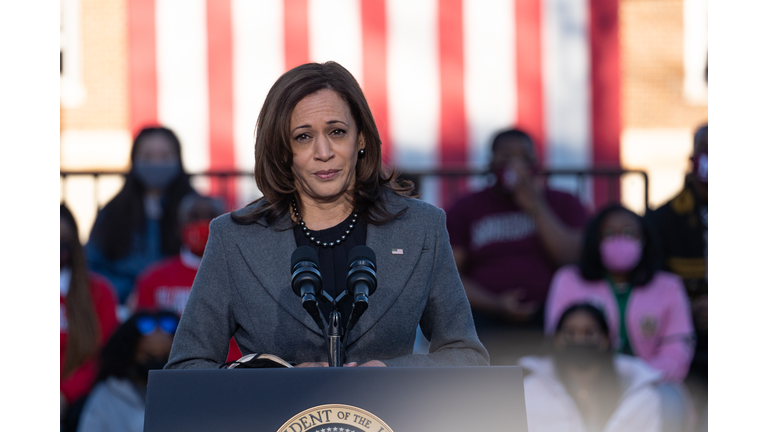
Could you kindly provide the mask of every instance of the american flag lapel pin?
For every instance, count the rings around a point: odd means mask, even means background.
[[[395,255],[403,255],[403,249],[399,248],[397,249],[392,249],[392,254]]]

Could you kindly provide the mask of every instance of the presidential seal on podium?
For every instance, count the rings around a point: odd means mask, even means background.
[[[383,421],[374,415],[362,409],[350,405],[332,404],[327,404],[308,409],[296,415],[281,426],[277,432],[394,432]]]

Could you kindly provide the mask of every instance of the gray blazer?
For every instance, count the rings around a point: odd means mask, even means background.
[[[167,368],[214,368],[225,362],[230,339],[233,335],[243,354],[256,353],[272,353],[292,363],[327,361],[327,351],[324,337],[291,288],[290,258],[296,246],[293,230],[278,230],[261,219],[257,224],[243,225],[235,223],[228,213],[212,221],[207,246],[176,334]],[[362,316],[349,336],[348,361],[363,362],[379,359],[389,366],[424,366],[489,365],[488,353],[477,337],[469,305],[455,265],[446,228],[444,211],[416,199],[405,198],[388,192],[383,196],[390,210],[396,213],[407,207],[404,215],[381,226],[368,225],[366,244],[376,253],[378,288],[370,298],[370,307]],[[412,354],[418,324],[430,343],[429,354]],[[394,249],[402,249],[403,254],[392,254]]]

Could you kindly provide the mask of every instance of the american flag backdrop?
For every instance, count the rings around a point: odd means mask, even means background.
[[[360,82],[375,116],[383,142],[384,162],[405,171],[458,166],[483,167],[488,163],[490,139],[498,129],[513,126],[524,128],[535,137],[542,162],[549,168],[583,168],[619,164],[620,126],[618,0],[128,0],[128,41],[130,125],[134,135],[143,125],[160,123],[174,130],[182,141],[185,167],[190,171],[253,169],[253,141],[256,119],[268,89],[283,72],[305,62],[335,60],[347,68]],[[255,186],[252,180],[236,182],[230,202],[240,206],[253,197]],[[438,205],[444,204],[438,180],[423,183],[424,199]],[[605,192],[596,179],[583,199],[599,201]],[[571,187],[566,178],[560,187]]]

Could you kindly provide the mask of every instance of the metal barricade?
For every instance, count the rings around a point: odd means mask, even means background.
[[[618,167],[599,167],[587,169],[547,169],[539,171],[537,175],[544,176],[549,181],[556,177],[571,177],[576,179],[577,195],[586,196],[589,188],[596,181],[603,181],[606,190],[604,202],[594,202],[596,208],[608,202],[620,202],[620,177],[630,174],[641,175],[643,183],[643,200],[646,210],[649,208],[649,182],[647,172],[640,170],[625,169]],[[470,191],[466,182],[472,178],[481,180],[474,183],[489,183],[490,174],[488,170],[468,168],[439,168],[428,170],[412,170],[399,172],[400,177],[413,181],[418,191],[425,178],[434,177],[438,178],[448,185],[447,189],[454,191],[443,204],[444,208],[461,195]],[[192,179],[201,178],[211,179],[211,195],[228,199],[228,204],[233,205],[232,198],[235,193],[235,180],[244,177],[251,178],[253,173],[244,171],[208,171],[190,174]],[[113,171],[61,171],[61,203],[67,203],[67,191],[66,182],[73,178],[91,177],[93,181],[93,196],[97,211],[101,209],[111,197],[101,197],[100,182],[104,176],[125,176],[125,172]]]

